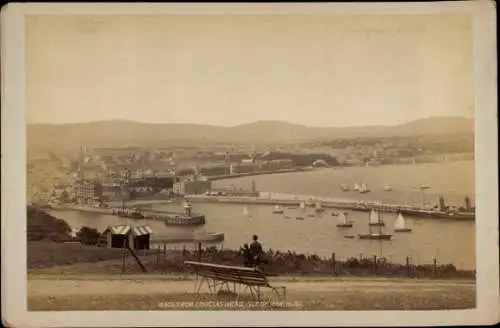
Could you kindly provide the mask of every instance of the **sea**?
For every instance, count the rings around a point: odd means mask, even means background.
[[[411,233],[392,232],[397,214],[381,213],[385,225],[382,232],[394,234],[390,241],[362,240],[355,237],[369,231],[368,218],[369,213],[347,211],[354,222],[353,228],[336,228],[338,210],[328,208],[324,213],[316,215],[312,209],[306,210],[284,207],[284,214],[273,214],[273,205],[247,205],[212,203],[193,203],[193,212],[205,214],[207,222],[203,227],[187,228],[166,226],[162,221],[126,219],[108,215],[69,211],[53,211],[53,215],[66,221],[73,228],[88,226],[102,231],[108,226],[117,224],[150,225],[153,230],[153,239],[169,235],[203,232],[225,232],[225,241],[219,248],[237,249],[245,243],[249,243],[253,234],[257,234],[265,249],[317,255],[328,259],[334,252],[336,259],[343,260],[352,257],[364,257],[381,256],[394,263],[406,263],[407,258],[412,264],[432,264],[435,259],[438,264],[452,264],[458,269],[475,270],[475,222],[412,217],[406,217],[406,226],[412,229]],[[462,162],[324,169],[307,172],[266,175],[215,181],[213,186],[249,189],[253,180],[258,190],[268,192],[344,198],[416,205],[436,204],[438,196],[443,196],[448,204],[463,206],[465,197],[469,197],[474,204],[474,161]],[[342,192],[339,185],[346,184],[352,187],[355,183],[367,183],[370,193]],[[149,205],[152,209],[182,212],[182,203]],[[193,248],[195,245],[171,244],[171,248]],[[391,184],[393,191],[384,191],[385,184]],[[423,183],[430,188],[423,191],[418,187]],[[297,221],[296,217],[305,217]]]

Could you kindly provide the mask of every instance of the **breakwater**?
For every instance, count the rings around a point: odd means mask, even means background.
[[[179,226],[191,226],[204,225],[206,222],[205,216],[201,214],[192,213],[192,215],[188,216],[183,213],[181,213],[166,211],[140,210],[140,212],[128,210],[123,211],[121,208],[108,208],[72,205],[60,205],[53,207],[53,210],[58,210],[84,212],[116,216],[139,220],[145,219],[163,221],[166,225]]]
[[[185,198],[193,202],[228,203],[250,205],[248,204],[265,205],[278,205],[298,208],[301,203],[319,202],[323,208],[340,209],[365,212],[375,210],[382,212],[391,213],[401,212],[406,215],[410,216],[457,220],[474,221],[475,217],[474,213],[450,213],[439,211],[431,211],[420,208],[406,206],[398,204],[384,204],[376,202],[363,202],[345,199],[335,199],[320,197],[316,197],[312,201],[312,197],[307,195],[291,195],[281,194],[261,193],[260,197],[230,196],[187,195]]]
[[[166,245],[171,244],[180,244],[182,243],[187,244],[191,243],[196,244],[200,243],[204,244],[209,243],[219,243],[223,242],[225,238],[225,234],[222,232],[209,232],[204,234],[182,235],[167,235],[155,236],[150,240],[150,244],[152,249],[162,249],[162,245],[165,252],[166,250]]]

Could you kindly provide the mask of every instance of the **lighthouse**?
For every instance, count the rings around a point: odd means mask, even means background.
[[[184,214],[187,216],[191,216],[192,214],[192,206],[190,202],[188,201],[190,200],[186,200],[184,203]]]

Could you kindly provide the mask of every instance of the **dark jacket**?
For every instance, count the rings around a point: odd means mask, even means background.
[[[253,241],[250,245],[250,252],[255,262],[255,264],[259,264],[262,257],[262,245],[257,241]]]

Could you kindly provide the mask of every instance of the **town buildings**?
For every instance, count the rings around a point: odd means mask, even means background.
[[[80,204],[91,204],[98,203],[101,201],[103,194],[103,189],[102,184],[97,181],[93,181],[83,179],[77,180],[74,187],[76,200]]]
[[[254,172],[258,170],[258,166],[256,164],[252,163],[237,163],[235,164],[231,164],[230,167],[230,174],[236,174],[249,173]]]
[[[265,161],[260,164],[260,169],[264,171],[278,170],[283,169],[287,169],[291,168],[295,165],[294,164],[292,159],[277,159],[275,160]]]
[[[188,180],[179,182],[173,184],[173,193],[179,195],[190,195],[203,194],[211,189],[211,182],[208,180]]]

